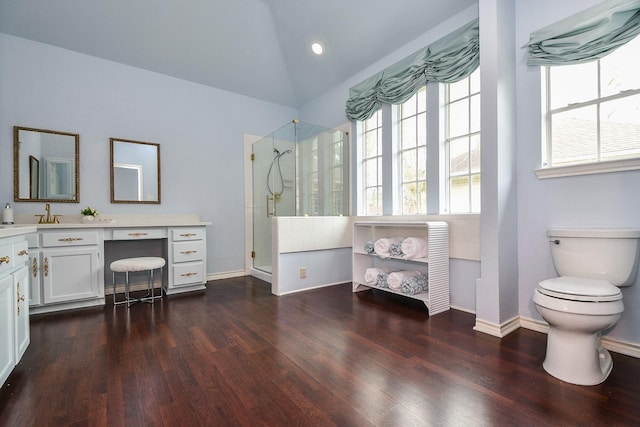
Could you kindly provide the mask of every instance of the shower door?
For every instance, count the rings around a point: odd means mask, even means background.
[[[252,147],[253,203],[253,268],[268,273],[272,273],[272,235],[271,224],[273,216],[294,216],[296,203],[295,194],[295,143],[296,123],[291,123],[254,143]]]

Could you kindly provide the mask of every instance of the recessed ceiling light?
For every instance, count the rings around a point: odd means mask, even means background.
[[[323,52],[323,47],[320,43],[316,42],[314,42],[313,44],[312,42],[311,48],[314,53],[318,55],[321,55]]]

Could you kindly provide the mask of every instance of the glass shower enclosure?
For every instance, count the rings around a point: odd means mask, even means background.
[[[253,268],[267,274],[272,273],[272,218],[278,216],[335,216],[348,215],[349,203],[349,160],[348,133],[340,130],[325,128],[295,120],[252,144],[253,205]]]

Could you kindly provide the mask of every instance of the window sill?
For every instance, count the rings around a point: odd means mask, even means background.
[[[536,170],[536,174],[539,179],[543,179],[561,177],[616,172],[634,170],[640,170],[640,158],[635,158],[631,159],[626,159],[584,164],[555,167],[540,168]]]

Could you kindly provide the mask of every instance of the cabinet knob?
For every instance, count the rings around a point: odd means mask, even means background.
[[[10,257],[8,256],[2,256],[4,257],[0,257],[0,265],[4,264],[2,263],[7,263],[7,265],[10,261]]]

